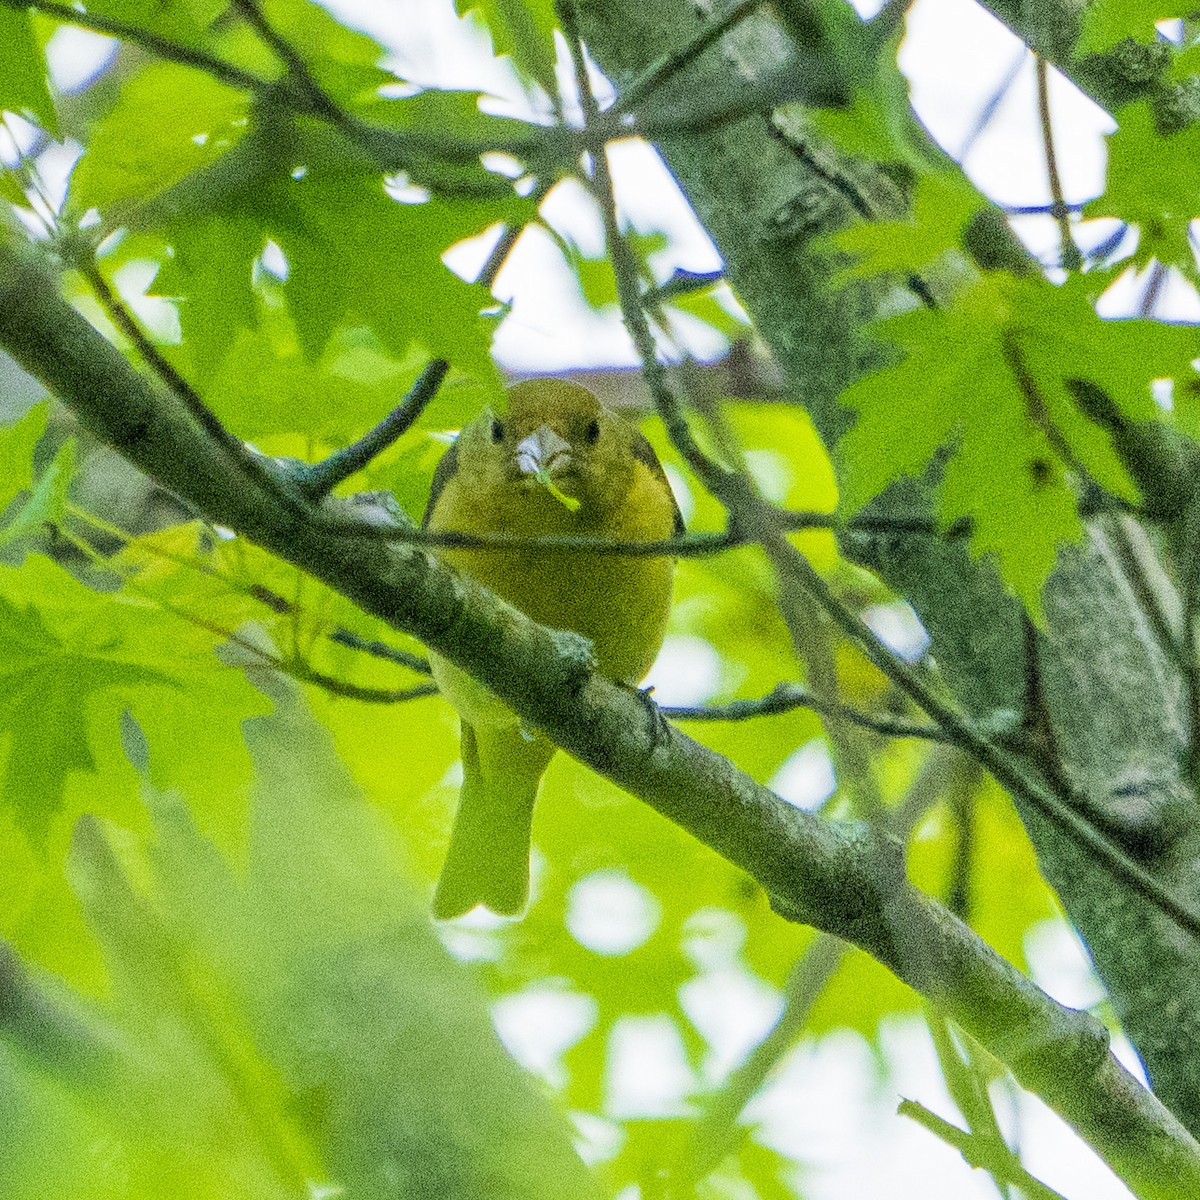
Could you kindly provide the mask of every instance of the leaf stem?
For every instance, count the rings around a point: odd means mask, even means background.
[[[1013,1153],[994,1139],[971,1134],[944,1120],[916,1101],[904,1099],[897,1108],[898,1114],[912,1119],[959,1152],[970,1166],[986,1171],[999,1184],[1008,1184],[1018,1187],[1032,1200],[1064,1200],[1063,1196],[1028,1173]]]
[[[1052,200],[1051,211],[1058,223],[1060,236],[1060,264],[1064,270],[1071,272],[1078,271],[1083,267],[1083,256],[1073,238],[1070,222],[1070,211],[1065,202],[1056,158],[1049,96],[1048,65],[1044,57],[1035,53],[1035,62],[1039,116],[1049,184]]]

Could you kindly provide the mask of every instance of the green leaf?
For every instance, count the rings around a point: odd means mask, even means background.
[[[744,313],[739,312],[726,285],[718,284],[705,288],[673,295],[665,302],[668,309],[677,310],[710,326],[731,340],[747,337],[750,328]]]
[[[455,8],[460,15],[473,11],[478,13],[491,34],[494,50],[498,56],[510,55],[516,66],[536,80],[548,94],[554,95],[556,90],[553,34],[558,25],[553,0],[455,0]]]
[[[0,547],[40,528],[43,524],[61,521],[65,509],[68,492],[75,469],[75,439],[67,439],[60,447],[53,460],[42,473],[28,500],[17,512],[11,522],[0,531]]]
[[[523,161],[531,172],[568,172],[578,152],[572,135],[558,128],[482,112],[478,104],[483,93],[466,90],[429,88],[409,97],[375,96],[362,99],[354,106],[356,115],[382,129],[410,136],[404,146],[404,175],[408,181],[445,197],[474,195],[502,201],[512,195],[512,180],[481,162],[484,152],[511,153]],[[395,152],[384,143],[387,154]]]
[[[584,300],[591,309],[598,312],[618,304],[618,291],[616,277],[611,262],[606,255],[592,260],[579,255],[572,255],[572,263]]]
[[[208,27],[227,9],[223,0],[94,0],[88,6],[88,11],[193,46],[204,44]]]
[[[826,34],[834,43],[836,55],[852,97],[849,106],[813,109],[806,118],[843,153],[866,157],[879,162],[900,162],[915,166],[921,161],[914,149],[913,122],[907,79],[895,66],[903,31],[902,23],[883,44],[846,6],[823,3],[822,8]]]
[[[29,208],[29,198],[16,171],[4,164],[0,164],[0,197],[18,208]]]
[[[319,86],[340,103],[352,106],[371,100],[381,86],[395,82],[395,77],[378,65],[387,52],[378,42],[363,32],[347,27],[318,5],[302,0],[263,0],[262,11],[269,24],[299,55]]]
[[[1148,3],[1144,0],[1094,0],[1081,11],[1081,33],[1075,47],[1076,56],[1103,52],[1127,38],[1146,44],[1151,44],[1157,40],[1156,21],[1183,16],[1183,8],[1178,4],[1169,9],[1163,9],[1160,4]]]
[[[402,372],[370,385],[332,370],[325,357],[314,363],[304,356],[288,323],[277,314],[268,314],[257,331],[241,330],[228,347],[206,390],[206,398],[217,415],[243,438],[259,441],[269,438],[290,438],[279,447],[281,452],[298,453],[305,442],[319,450],[346,445],[380,420],[401,398],[410,378]]]
[[[54,104],[47,85],[47,70],[43,52],[33,34],[28,12],[0,4],[0,109],[32,117],[49,133],[57,138],[59,132]]]
[[[1177,267],[1190,277],[1196,279],[1196,258],[1189,239],[1189,221],[1200,213],[1195,187],[1195,164],[1200,153],[1200,129],[1193,125],[1165,136],[1157,132],[1148,102],[1126,106],[1121,112],[1118,128],[1108,136],[1108,172],[1105,193],[1085,206],[1084,217],[1115,217],[1138,227],[1139,237],[1133,261],[1142,265],[1154,260]]]
[[[464,283],[440,261],[444,251],[460,239],[479,232],[497,217],[495,206],[475,202],[434,199],[422,204],[403,204],[388,197],[375,175],[316,176],[298,181],[289,197],[280,197],[278,238],[291,267],[284,287],[303,347],[310,358],[318,355],[336,325],[348,316],[366,321],[392,351],[403,354],[415,339],[434,355],[485,381],[495,378],[490,356],[491,322],[479,315],[492,299],[484,286]]]
[[[238,143],[247,129],[251,97],[198,70],[173,63],[153,63],[126,79],[115,107],[101,120],[71,178],[70,201],[79,214],[95,205],[107,214],[111,207],[143,203],[219,159]]]
[[[249,217],[230,216],[210,219],[190,214],[185,218],[171,223],[167,233],[173,252],[158,272],[152,289],[154,294],[176,298],[183,340],[193,366],[192,376],[197,383],[204,383],[228,354],[242,332],[250,330],[257,324],[257,305],[252,284],[253,264],[263,250],[263,230]]]
[[[30,409],[28,413],[13,425],[0,429],[0,515],[18,494],[33,482],[33,452],[45,430],[48,413],[48,403],[42,402]]]
[[[526,141],[546,131],[545,127],[517,119],[486,113],[480,109],[479,102],[484,93],[472,90],[429,88],[410,96],[382,100],[371,109],[371,113],[390,128],[435,136],[451,144],[454,138],[473,145],[490,145],[501,151],[507,142],[515,140]]]
[[[835,234],[830,240],[837,248],[854,257],[857,262],[834,275],[834,283],[851,278],[889,272],[919,272],[948,253],[961,250],[963,233],[973,216],[984,204],[983,198],[961,175],[948,172],[927,172],[920,176],[912,198],[911,214],[906,220],[860,221]]]
[[[5,633],[0,639],[0,675],[4,682],[0,712],[0,806],[12,811],[19,829],[38,846],[69,795],[75,803],[76,774],[110,770],[115,759],[123,759],[119,714],[128,708],[147,730],[154,756],[154,778],[165,786],[176,785],[175,762],[195,764],[194,722],[201,706],[212,738],[228,741],[220,760],[198,776],[227,793],[241,759],[239,721],[260,706],[244,679],[216,659],[214,649],[224,638],[145,601],[93,592],[44,557],[28,556],[21,568],[0,568],[0,595]],[[227,829],[234,815],[226,810],[214,824]],[[105,811],[97,801],[92,811]]]
[[[1149,384],[1159,377],[1193,378],[1190,361],[1196,352],[1194,331],[1145,321],[1103,322],[1093,310],[1086,276],[1056,288],[1041,280],[1005,280],[998,276],[979,281],[947,311],[916,310],[881,323],[882,330],[907,353],[904,362],[858,381],[843,394],[843,401],[858,410],[858,422],[839,446],[844,508],[852,513],[902,474],[921,474],[939,449],[950,450],[939,490],[944,522],[970,517],[974,552],[994,554],[1002,577],[1038,617],[1040,588],[1054,563],[1059,543],[1080,537],[1081,526],[1067,468],[1079,469],[1123,498],[1135,498],[1135,488],[1104,430],[1090,423],[1077,408],[1066,385],[1070,379],[1085,379],[1106,390],[1131,419],[1149,419],[1155,412]]]
[[[66,779],[73,771],[88,772],[95,767],[89,730],[89,710],[96,693],[131,685],[169,682],[166,676],[145,666],[121,660],[107,643],[111,631],[103,626],[72,638],[52,629],[45,616],[30,604],[21,605],[8,597],[12,568],[0,573],[0,678],[3,682],[0,716],[0,745],[6,749],[0,781],[0,802],[11,808],[20,827],[35,845],[44,841],[51,818],[61,804]],[[23,569],[30,576],[57,574],[59,588],[71,588],[71,578],[34,560]]]

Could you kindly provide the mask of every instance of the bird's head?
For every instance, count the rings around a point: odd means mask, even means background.
[[[531,505],[556,504],[586,520],[613,511],[630,491],[634,472],[633,428],[580,385],[556,379],[534,379],[516,385],[508,391],[503,412],[486,411],[462,432],[458,449],[460,471],[479,491],[497,497],[526,493]]]

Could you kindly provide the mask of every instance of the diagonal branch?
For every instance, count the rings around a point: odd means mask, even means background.
[[[987,1171],[997,1184],[1007,1184],[1018,1187],[1031,1200],[1066,1200],[1061,1195],[1030,1174],[1023,1166],[1018,1157],[997,1141],[963,1130],[941,1118],[915,1100],[904,1099],[898,1107],[898,1113],[912,1119],[949,1145],[958,1150],[969,1165]]]

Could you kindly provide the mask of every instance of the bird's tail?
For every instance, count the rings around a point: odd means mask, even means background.
[[[489,738],[481,749],[474,728],[464,722],[462,733],[463,786],[449,846],[433,900],[433,915],[441,920],[457,917],[482,904],[499,915],[519,915],[528,899],[530,842],[533,810],[541,775],[554,749],[542,739],[525,743],[518,729],[505,730],[498,743]]]

